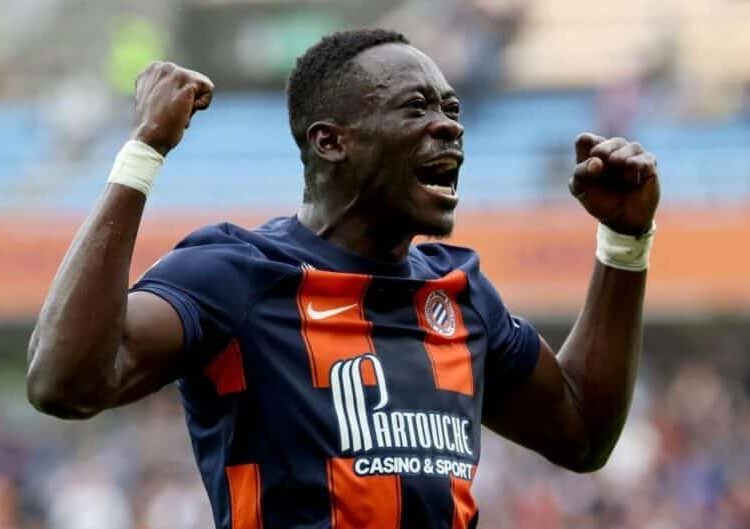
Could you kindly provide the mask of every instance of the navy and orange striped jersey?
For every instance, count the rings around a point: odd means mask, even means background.
[[[196,230],[146,273],[132,289],[158,294],[172,305],[183,321],[186,373],[179,383],[194,451],[219,529],[464,529],[477,525],[477,509],[470,491],[480,453],[480,427],[485,377],[495,377],[492,385],[511,386],[527,378],[535,366],[540,344],[536,331],[524,320],[511,316],[492,286],[480,271],[477,254],[470,250],[433,242],[412,247],[403,263],[372,262],[321,239],[293,217],[277,218],[252,231],[227,223]]]

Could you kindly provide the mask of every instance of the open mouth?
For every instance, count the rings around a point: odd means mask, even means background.
[[[453,197],[456,193],[459,168],[460,163],[456,157],[450,156],[446,156],[436,158],[418,167],[416,171],[417,179],[422,186],[434,192]]]

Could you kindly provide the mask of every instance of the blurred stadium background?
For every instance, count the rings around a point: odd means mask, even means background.
[[[149,202],[133,268],[134,278],[187,232],[203,223],[227,219],[252,226],[271,214],[292,212],[301,197],[301,167],[286,124],[283,83],[295,57],[323,33],[339,28],[375,24],[400,29],[436,59],[464,99],[467,161],[462,177],[459,228],[452,240],[475,246],[509,306],[530,319],[558,346],[580,307],[593,257],[595,224],[565,195],[575,134],[585,130],[637,139],[658,156],[664,194],[648,292],[645,349],[632,414],[612,461],[597,475],[581,476],[556,469],[536,456],[486,434],[483,463],[474,488],[481,507],[480,528],[740,529],[750,527],[750,135],[750,3],[736,0],[680,0],[609,2],[598,0],[141,0],[0,0],[0,529],[202,529],[212,526],[174,391],[170,387],[143,402],[84,423],[67,423],[40,416],[26,403],[24,393],[25,346],[42,298],[75,228],[100,191],[116,151],[129,134],[134,74],[154,58],[175,60],[212,76],[218,89],[212,110],[196,118],[182,145],[172,154]]]

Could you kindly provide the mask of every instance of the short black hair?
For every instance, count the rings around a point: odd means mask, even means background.
[[[382,44],[393,43],[411,44],[401,33],[382,29],[364,28],[333,33],[324,37],[298,58],[287,83],[287,102],[291,131],[297,145],[304,150],[307,144],[307,130],[310,124],[325,117],[338,116],[342,111],[343,98],[337,97],[343,86],[342,80],[346,74],[350,73],[351,60],[365,50]]]

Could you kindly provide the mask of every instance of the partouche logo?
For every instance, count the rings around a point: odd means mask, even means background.
[[[390,400],[382,365],[377,356],[368,353],[357,357],[338,361],[331,366],[330,383],[334,407],[339,427],[341,453],[355,455],[354,470],[360,475],[401,474],[449,475],[468,480],[473,479],[474,465],[464,460],[474,456],[471,444],[471,423],[469,419],[451,414],[417,410],[385,410]],[[374,373],[378,397],[376,403],[368,409],[362,374],[363,367],[369,363]],[[374,450],[381,452],[387,449],[413,453],[409,455],[387,456],[363,455]]]

